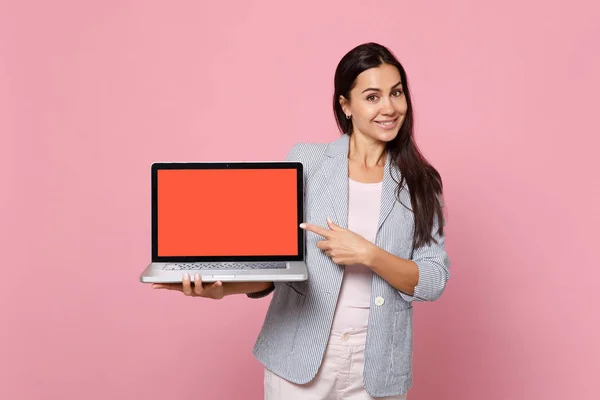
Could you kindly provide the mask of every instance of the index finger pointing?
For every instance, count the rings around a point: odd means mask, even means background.
[[[331,231],[327,229],[314,225],[306,223],[299,224],[302,229],[310,231],[324,237],[328,240],[331,236]]]

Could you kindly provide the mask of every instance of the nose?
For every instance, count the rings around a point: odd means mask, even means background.
[[[390,99],[384,97],[381,103],[380,102],[381,106],[380,113],[383,115],[389,115],[394,113],[394,108]]]

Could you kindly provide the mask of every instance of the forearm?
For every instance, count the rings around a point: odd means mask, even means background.
[[[373,246],[365,263],[365,265],[380,276],[396,289],[408,295],[412,296],[419,280],[419,270],[416,263],[412,261],[398,257],[374,245]]]
[[[260,292],[269,288],[273,286],[273,282],[232,282],[224,284],[224,296],[232,295],[237,294],[244,294]]]

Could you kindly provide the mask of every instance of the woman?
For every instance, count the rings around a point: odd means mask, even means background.
[[[405,399],[412,382],[412,301],[434,301],[442,295],[449,276],[449,260],[444,248],[441,177],[420,153],[413,139],[413,113],[406,74],[402,66],[388,49],[374,42],[355,47],[341,59],[335,74],[334,111],[342,136],[330,144],[297,143],[286,158],[304,164],[306,222],[300,226],[306,230],[306,259],[310,278],[303,282],[217,283],[204,285],[197,275],[194,287],[187,276],[181,285],[154,285],[154,287],[176,289],[188,295],[219,299],[227,295],[245,293],[250,298],[259,298],[274,293],[253,353],[265,366],[265,399],[370,399],[374,398]]]

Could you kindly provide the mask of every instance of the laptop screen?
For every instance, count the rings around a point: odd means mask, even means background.
[[[270,260],[294,260],[303,259],[302,232],[299,227],[303,217],[302,165],[298,163],[175,163],[153,165],[153,260],[158,261],[203,261]]]

